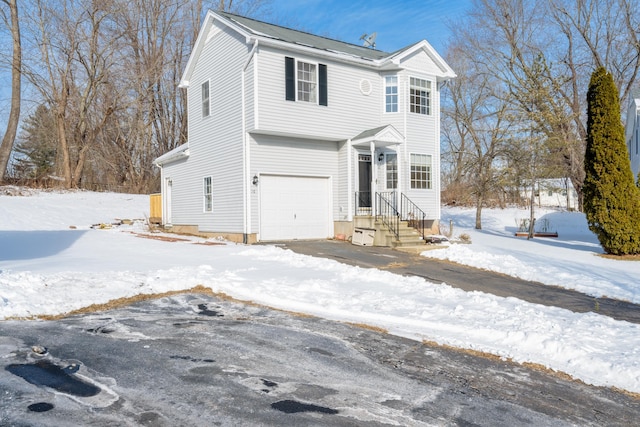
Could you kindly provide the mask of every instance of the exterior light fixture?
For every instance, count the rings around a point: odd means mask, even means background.
[[[252,179],[252,184],[256,186],[258,185],[259,179],[257,175],[254,175]]]

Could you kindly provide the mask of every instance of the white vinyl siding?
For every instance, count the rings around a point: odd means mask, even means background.
[[[313,139],[324,139],[328,141],[344,141],[360,133],[364,130],[379,126],[381,112],[379,99],[382,99],[382,80],[379,73],[339,62],[324,61],[327,69],[328,106],[321,106],[316,103],[286,101],[285,59],[290,53],[277,51],[263,46],[259,54],[260,71],[257,80],[258,93],[255,101],[259,107],[259,122],[253,132],[268,134],[280,134],[295,137],[305,137]],[[368,96],[360,92],[360,83],[363,79],[371,82],[371,91]],[[295,55],[296,60],[313,64],[320,64],[317,59],[301,55]]]
[[[242,70],[248,54],[243,38],[239,38],[236,33],[224,28],[209,40],[202,50],[188,88],[188,103],[189,113],[189,158],[180,167],[180,171],[173,174],[173,212],[172,219],[174,224],[199,225],[199,231],[243,233],[243,189],[242,110],[242,85]],[[213,212],[203,212],[203,177],[212,177],[212,200],[215,204]],[[202,99],[202,85],[207,80],[209,87],[210,116],[206,118],[201,117]],[[228,59],[220,61],[220,56]]]

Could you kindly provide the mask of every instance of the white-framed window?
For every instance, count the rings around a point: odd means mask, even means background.
[[[384,77],[385,89],[385,113],[393,113],[398,112],[398,79],[396,75],[389,75]]]
[[[429,115],[431,114],[431,82],[420,78],[410,77],[410,93],[409,106],[411,112],[420,114]]]
[[[387,189],[397,189],[398,174],[397,153],[386,153],[386,183]]]
[[[204,212],[212,212],[213,208],[212,189],[212,176],[208,176],[203,178],[203,206]]]
[[[327,65],[320,63],[316,64],[298,60],[292,57],[285,57],[285,101],[299,101],[317,104],[323,106],[328,106],[328,74]]]
[[[297,100],[300,101],[315,103],[317,102],[317,68],[316,64],[306,63],[308,62],[297,61]]]
[[[415,154],[411,153],[411,160],[410,170],[411,178],[411,189],[432,189],[432,175],[431,156],[424,154]]]
[[[201,84],[202,104],[202,117],[208,117],[210,114],[210,93],[209,82],[208,80]]]

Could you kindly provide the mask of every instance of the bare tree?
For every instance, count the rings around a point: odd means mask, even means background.
[[[55,117],[57,149],[56,172],[66,187],[105,188],[139,192],[153,191],[157,188],[159,175],[152,162],[156,157],[187,141],[187,114],[186,91],[177,87],[196,38],[206,6],[219,7],[238,13],[252,14],[265,9],[266,0],[248,0],[223,3],[208,1],[178,2],[166,0],[63,0],[56,2],[41,0],[25,0],[27,7],[28,36],[30,57],[25,75],[41,95],[42,101]]]
[[[640,10],[637,0],[478,0],[469,14],[467,23],[453,29],[455,34],[467,41],[469,48],[477,51],[475,61],[504,84],[509,90],[514,109],[518,110],[517,119],[533,123],[535,133],[543,138],[540,146],[548,157],[543,158],[545,164],[554,164],[555,170],[552,174],[569,177],[580,196],[584,177],[584,156],[586,132],[585,101],[588,76],[599,64],[611,69],[617,84],[621,89],[620,98],[624,103],[636,83],[640,64],[640,47],[638,36]]]
[[[450,48],[448,60],[459,76],[448,85],[449,101],[444,104],[443,113],[446,118],[444,128],[448,128],[445,133],[448,137],[449,149],[455,160],[453,181],[458,185],[462,185],[470,191],[476,208],[475,229],[482,229],[482,210],[493,195],[499,194],[502,170],[499,163],[511,138],[512,126],[509,120],[510,116],[509,94],[505,92],[501,82],[485,70],[480,62],[476,61],[474,57],[475,51],[467,48],[466,42],[461,41]]]
[[[11,74],[12,78],[11,91],[11,104],[9,117],[5,133],[0,144],[0,182],[3,181],[7,171],[7,168],[15,140],[20,117],[21,99],[22,51],[20,33],[20,22],[18,12],[17,0],[1,0],[9,9],[9,18],[4,9],[0,9],[0,14],[4,22],[10,29],[12,37],[12,49]]]

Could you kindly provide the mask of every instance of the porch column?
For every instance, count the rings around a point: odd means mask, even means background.
[[[354,205],[355,192],[353,190],[353,177],[354,173],[353,168],[353,153],[352,140],[348,138],[347,145],[347,191],[348,195],[347,200],[347,221],[353,221],[354,213],[355,212]]]
[[[401,151],[401,147],[399,144],[394,147],[395,148],[396,156],[397,180],[396,189],[396,197],[398,206],[401,208],[401,195],[404,191],[403,168],[403,159]]]
[[[371,185],[371,201],[372,215],[375,216],[377,211],[376,201],[377,201],[375,196],[377,191],[377,170],[375,160],[375,141],[372,140],[370,143],[370,147],[371,173],[372,180]]]

